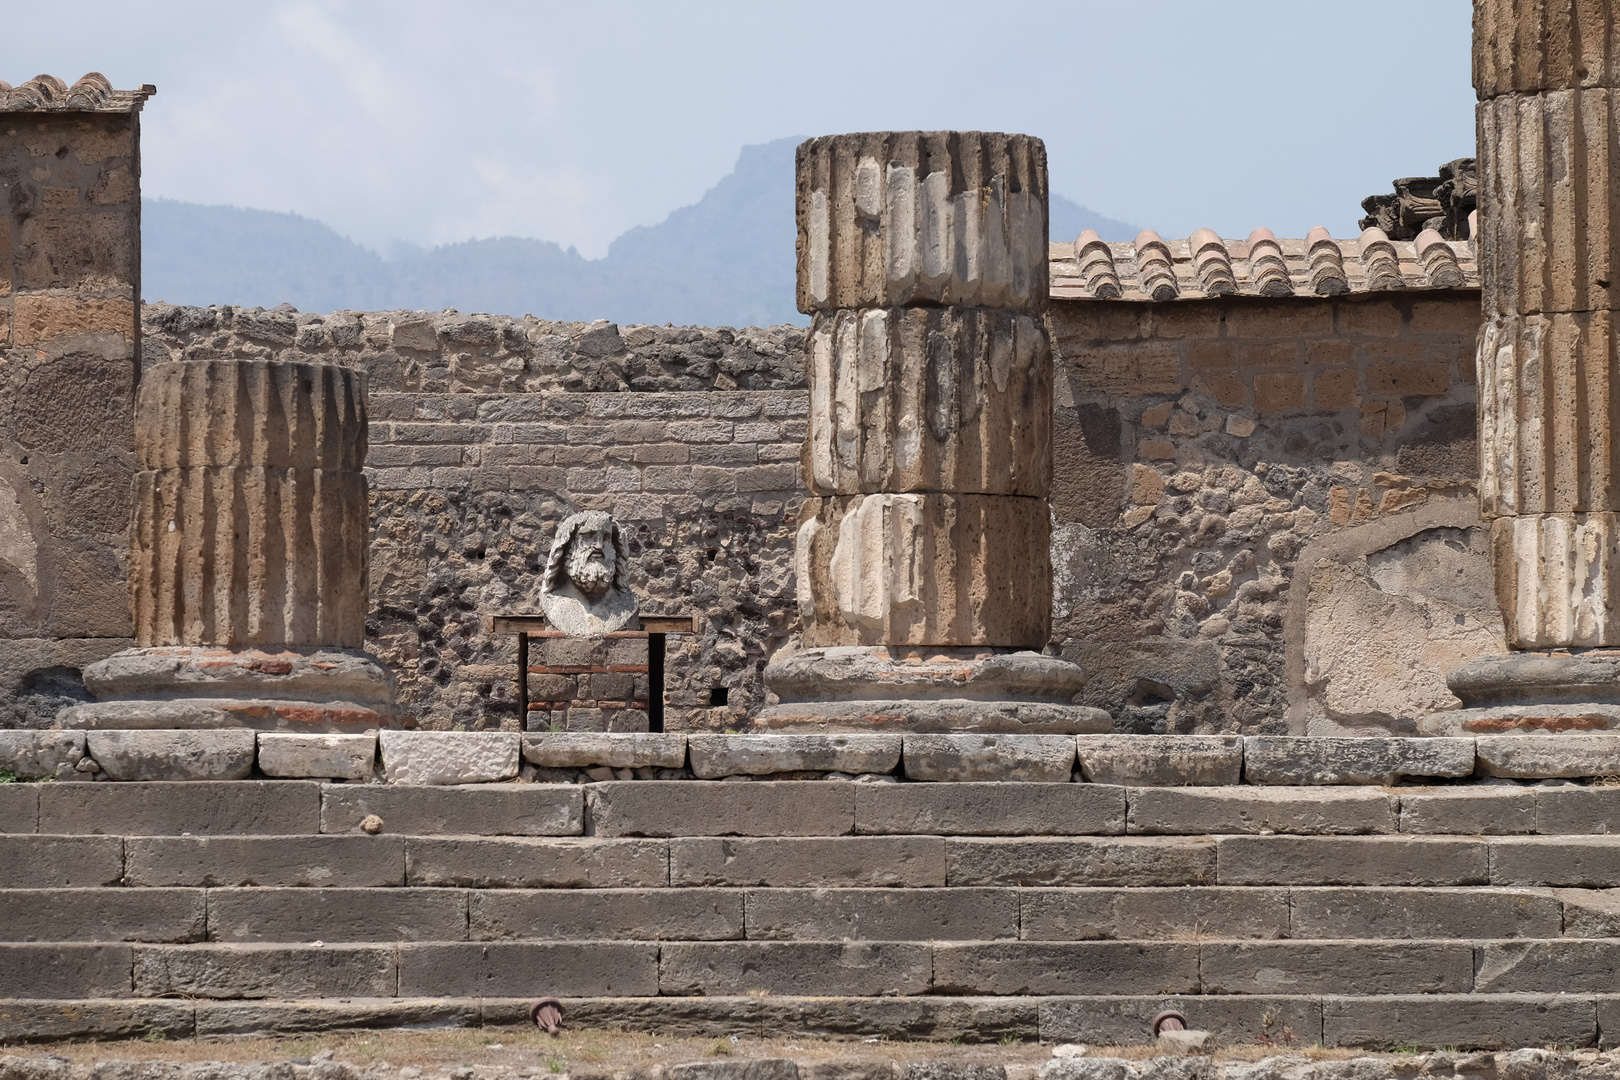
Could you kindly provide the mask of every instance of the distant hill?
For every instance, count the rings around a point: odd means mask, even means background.
[[[147,300],[189,304],[223,303],[269,307],[286,302],[303,311],[458,308],[462,310],[574,320],[743,326],[808,321],[795,310],[793,185],[795,138],[743,148],[736,167],[695,204],[674,211],[659,225],[634,227],[613,241],[605,258],[591,261],[550,241],[508,237],[477,240],[425,249],[402,245],[392,260],[353,242],[321,223],[292,214],[149,199],[143,205],[143,293]],[[1051,236],[1070,241],[1086,228],[1096,229],[1104,239],[1129,240],[1138,229],[1099,215],[1059,195],[1051,199]]]

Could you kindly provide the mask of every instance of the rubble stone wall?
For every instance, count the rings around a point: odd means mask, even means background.
[[[0,222],[0,727],[29,722],[83,696],[77,670],[132,643],[125,582],[126,540],[134,466],[132,416],[139,328],[134,302],[139,293],[138,114],[129,113],[7,113],[0,117],[0,188],[8,213]]]
[[[1472,347],[1480,316],[1478,292],[1459,290],[1336,299],[1226,299],[1165,304],[1056,300],[1050,319],[1057,372],[1054,432],[1055,646],[1089,668],[1088,702],[1110,709],[1127,731],[1353,733],[1410,732],[1412,716],[1449,701],[1443,674],[1465,658],[1502,647],[1477,505]],[[800,328],[668,328],[410,312],[309,314],[154,304],[144,310],[147,362],[186,355],[333,359],[367,368],[370,377],[372,553],[368,644],[400,675],[402,704],[428,727],[516,728],[514,641],[487,632],[492,612],[536,612],[539,575],[555,522],[574,509],[605,508],[626,524],[647,613],[704,615],[700,639],[669,639],[670,729],[742,730],[765,697],[758,671],[798,622],[792,563],[807,405]],[[13,675],[0,692],[25,724],[49,720],[43,705],[29,712]],[[108,500],[127,515],[124,487]]]

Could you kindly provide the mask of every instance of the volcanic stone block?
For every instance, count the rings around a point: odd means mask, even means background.
[[[1293,938],[1467,939],[1560,937],[1565,931],[1558,899],[1543,892],[1517,889],[1438,889],[1378,887],[1330,888],[1295,887],[1290,891]]]
[[[72,785],[47,785],[40,789],[40,832],[63,834],[164,835],[282,835],[313,834],[320,830],[320,785],[295,781],[246,781]]]
[[[74,1001],[71,1008],[64,1008],[62,1001],[42,1000],[11,1000],[0,1018],[0,1037],[12,1041],[71,1039],[114,1039],[157,1038],[157,1033],[170,1039],[189,1038],[195,1034],[195,1005],[188,1001],[99,999]]]
[[[1130,788],[1128,833],[1191,834],[1297,833],[1310,835],[1380,833],[1396,833],[1398,798],[1385,790],[1369,788],[1240,786],[1200,788]]]
[[[795,565],[805,646],[880,644],[973,645],[1044,648],[1050,630],[1050,520],[1045,500],[1023,497],[927,493],[851,495],[806,500],[796,541]]]
[[[744,892],[732,889],[646,889],[536,890],[520,889],[475,890],[468,894],[468,936],[474,941],[544,937],[549,940],[712,940],[741,939],[744,935]]]
[[[861,784],[855,790],[855,832],[870,834],[1015,835],[1114,835],[1124,832],[1126,789],[1102,785],[1064,783],[1037,783]]]
[[[1474,740],[1467,738],[1420,738],[1380,737],[1350,738],[1277,736],[1251,736],[1244,739],[1244,773],[1248,783],[1286,785],[1355,784],[1393,785],[1402,777],[1464,777],[1474,772]]]
[[[663,995],[704,995],[765,993],[845,996],[922,994],[929,991],[932,962],[931,949],[927,944],[893,943],[726,942],[662,945],[658,992]]]
[[[124,842],[118,837],[0,835],[0,888],[78,888],[119,885],[124,875]]]
[[[682,781],[634,781],[591,785],[586,796],[597,836],[840,836],[853,832],[855,785],[822,781],[773,781],[721,784],[700,784]]]
[[[1082,988],[1113,994],[1169,993],[1197,993],[1199,986],[1199,944],[1193,943],[1149,942],[1083,942],[1073,943],[1022,942],[985,944],[951,943],[936,945],[934,961],[935,992],[997,994],[1065,994]]]
[[[1085,780],[1094,783],[1140,786],[1235,785],[1241,782],[1243,758],[1242,738],[1237,736],[1213,736],[1095,735],[1078,738],[1079,761]]]
[[[0,784],[0,833],[25,834],[36,832],[38,820],[39,786],[30,784]]]
[[[1396,995],[1365,997],[1326,995],[1321,999],[1323,1046],[1386,1050],[1414,1046],[1461,1046],[1494,1049],[1529,1046],[1589,1046],[1595,1041],[1598,1030],[1592,999],[1571,994],[1537,995],[1483,993],[1467,995]]]
[[[803,447],[803,471],[811,494],[822,496],[888,492],[953,492],[1046,497],[1051,471],[1051,411],[1037,406],[1051,400],[1052,361],[1049,341],[1042,323],[1032,315],[987,309],[927,307],[836,311],[815,317],[806,347],[811,391],[808,435]]]
[[[1514,993],[1531,992],[1552,993],[1613,992],[1612,970],[1620,959],[1620,941],[1553,940],[1487,942],[1483,944],[1474,989],[1483,993]]]
[[[517,776],[522,735],[514,732],[432,732],[383,731],[378,734],[384,772],[390,783],[440,786],[509,780]]]
[[[481,999],[446,999],[350,998],[346,999],[305,999],[288,1001],[252,1000],[202,1000],[195,1003],[197,1036],[286,1034],[293,1035],[368,1027],[383,1028],[472,1028],[482,1022]]]
[[[235,945],[137,946],[134,951],[134,981],[137,995],[154,997],[180,995],[203,998],[304,997],[392,997],[397,976],[393,947],[338,944],[322,946]]]
[[[126,850],[125,884],[143,886],[270,886],[377,887],[403,885],[405,876],[404,841],[398,837],[334,836],[250,837],[221,836],[130,838],[124,842]]]
[[[1476,752],[1480,771],[1490,776],[1528,778],[1585,777],[1620,774],[1620,734],[1595,734],[1561,733],[1556,736],[1542,735],[1483,736],[1476,740]]]
[[[667,842],[659,840],[582,840],[410,837],[407,849],[408,884],[415,886],[449,886],[479,888],[628,888],[661,887],[669,883]]]
[[[1606,888],[1620,886],[1620,837],[1573,836],[1569,837],[1518,837],[1491,840],[1491,883],[1499,885],[1538,885]]]
[[[747,892],[748,936],[752,939],[805,940],[979,940],[1016,939],[1019,935],[1019,896],[1014,889],[923,889],[856,888],[844,889],[790,889],[774,887]]]
[[[686,736],[676,733],[622,733],[547,732],[525,734],[522,755],[527,762],[544,767],[558,768],[604,766],[616,768],[681,768],[686,762]]]
[[[399,996],[503,996],[531,992],[537,984],[563,997],[590,996],[649,996],[659,993],[659,945],[623,942],[556,942],[532,943],[500,942],[461,944],[407,944],[399,947]]]
[[[913,887],[938,887],[947,884],[945,840],[926,836],[887,836],[877,837],[736,838],[699,837],[670,840],[669,882],[679,886],[702,885],[795,887],[904,886]]]
[[[131,993],[131,945],[50,943],[46,944],[0,944],[0,985],[5,986],[7,997],[29,999],[71,999],[129,997]]]
[[[1074,739],[1068,736],[1024,735],[976,735],[922,734],[904,736],[904,760],[906,776],[911,780],[934,781],[986,781],[1061,782],[1072,774],[1075,758]]]
[[[456,890],[395,888],[254,888],[216,888],[208,892],[208,937],[210,941],[248,943],[325,941],[329,942],[442,941],[464,940],[467,936],[467,894]]]
[[[802,735],[726,735],[694,734],[687,737],[692,769],[696,777],[710,779],[736,775],[757,775],[801,771],[828,771],[855,774],[889,774],[899,765],[901,756],[901,735],[806,734]]]
[[[90,732],[87,736],[88,753],[111,779],[130,781],[187,781],[238,780],[246,778],[252,772],[255,750],[255,733],[249,730],[116,730]]]
[[[422,787],[382,785],[329,785],[322,790],[321,832],[353,834],[367,817],[375,815],[383,821],[381,831],[388,834],[432,836],[461,835],[565,836],[583,833],[584,794],[577,785],[493,784],[461,787]]]
[[[1146,837],[1082,839],[1058,838],[1003,839],[947,839],[947,883],[952,886],[992,885],[1101,886],[1139,887],[1212,884],[1216,876],[1216,843],[1208,838]]]
[[[309,777],[360,780],[371,778],[376,757],[377,736],[369,734],[313,734],[261,733],[257,740],[257,759],[259,770],[269,777]]]
[[[1594,834],[1603,835],[1620,833],[1620,788],[1607,788],[1571,786],[1567,787],[1534,789],[1536,832],[1543,834],[1581,835]]]
[[[1021,890],[1020,936],[1026,940],[1070,941],[1083,939],[1166,940],[1180,939],[1202,927],[1219,928],[1218,935],[1227,938],[1282,938],[1290,936],[1290,901],[1288,889],[1193,887],[1166,888],[1068,888]]]
[[[1365,837],[1227,836],[1216,839],[1220,885],[1478,885],[1493,881],[1486,842],[1436,837],[1372,836]]]
[[[101,942],[136,941],[155,943],[202,941],[207,937],[205,892],[200,889],[145,889],[109,888],[31,889],[0,888],[0,941],[80,941]]]
[[[1467,785],[1453,788],[1405,789],[1400,794],[1400,832],[1413,834],[1466,835],[1532,833],[1537,831],[1537,792],[1529,788]]]
[[[1048,293],[1046,165],[1044,143],[1030,136],[974,132],[894,132],[828,136],[807,141],[798,148],[796,189],[798,308],[803,312],[919,304],[947,304],[1043,311]]]
[[[1204,1030],[1210,1030],[1221,1044],[1272,1045],[1288,1046],[1311,1041],[1321,1029],[1321,1006],[1318,998],[1303,996],[1198,995],[1174,997],[1155,994],[1148,996],[1068,996],[1043,1000],[1040,1006],[1041,1040],[1079,1042],[1105,1046],[1119,1046],[1151,1042],[1153,1017],[1165,1009],[1180,1010]],[[1092,1059],[1077,1058],[1070,1061],[1081,1062]]]
[[[1342,992],[1356,994],[1423,993],[1459,993],[1474,989],[1473,946],[1471,942],[1204,942],[1200,949],[1200,981],[1204,993],[1278,994]]]

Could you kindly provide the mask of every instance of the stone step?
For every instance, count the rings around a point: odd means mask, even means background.
[[[892,996],[937,995],[1051,996],[1085,991],[1110,996],[1174,993],[1211,995],[1330,994],[1602,993],[1613,989],[1613,972],[1620,959],[1620,941],[1579,939],[1486,941],[1361,939],[1242,941],[590,941],[189,944],[176,945],[41,942],[0,944],[0,985],[19,998],[184,997],[215,999],[252,998],[490,996],[549,993],[558,996],[699,996],[732,995]]]
[[[617,781],[589,784],[495,783],[440,787],[246,780],[226,782],[0,784],[0,834],[175,836],[363,834],[363,821],[383,835],[604,836],[616,837],[917,835],[965,836],[1256,835],[1620,835],[1620,787],[1484,785],[1382,787],[1348,785],[1136,787],[1089,783],[853,783],[830,781]]]
[[[0,890],[0,940],[23,942],[257,943],[322,941],[340,943],[530,940],[716,940],[1025,941],[1227,939],[1535,939],[1620,937],[1620,900],[1601,889],[1361,887],[1216,887],[1157,888],[783,888],[477,889],[418,887],[372,888],[89,888]]]
[[[1398,1047],[1488,1049],[1528,1046],[1576,1047],[1614,1044],[1620,1025],[1620,994],[1564,993],[1546,994],[1306,995],[940,996],[885,997],[731,996],[563,997],[565,1021],[571,1028],[617,1027],[687,1036],[808,1034],[965,1042],[1034,1041],[1112,1046],[1150,1043],[1152,1018],[1163,1009],[1178,1009],[1197,1028],[1211,1031],[1216,1044],[1263,1044],[1279,1053],[1316,1046],[1387,1050]],[[525,1026],[532,995],[520,997],[360,997],[292,1001],[122,998],[62,999],[0,999],[0,1041],[296,1034],[359,1028]]]

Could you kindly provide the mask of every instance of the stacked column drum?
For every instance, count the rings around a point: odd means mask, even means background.
[[[913,730],[936,721],[948,729],[1029,730],[1028,720],[965,720],[962,708],[947,722],[936,706],[921,704],[931,680],[962,697],[975,697],[992,653],[1022,653],[1021,661],[999,661],[990,697],[1019,696],[1051,705],[1041,731],[1100,723],[1093,709],[1077,722],[1068,702],[1085,681],[1077,666],[1029,652],[1045,648],[1051,625],[1050,515],[1053,358],[1044,316],[1048,302],[1047,179],[1044,145],[1030,136],[979,132],[908,132],[829,136],[801,144],[797,158],[798,304],[814,320],[805,346],[811,410],[801,465],[810,497],[801,513],[795,563],[803,650],[776,658],[766,680],[785,702],[845,697],[840,707],[768,709],[764,723],[787,727],[811,713],[857,716],[873,697],[901,696],[916,706],[881,709]]]
[[[1484,307],[1478,354],[1481,515],[1490,522],[1497,596],[1510,648],[1527,651],[1604,649],[1620,646],[1620,451],[1614,436],[1620,401],[1615,315],[1620,306],[1620,238],[1615,231],[1620,181],[1620,120],[1613,100],[1620,85],[1620,46],[1612,3],[1580,0],[1476,0],[1474,34],[1480,193],[1479,257]],[[1620,685],[1592,679],[1593,664],[1616,667],[1590,654],[1581,660],[1515,656],[1481,659],[1452,674],[1449,681],[1466,705],[1495,709],[1491,716],[1466,710],[1433,727],[1435,732],[1586,729],[1620,723]]]

